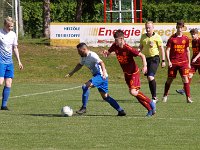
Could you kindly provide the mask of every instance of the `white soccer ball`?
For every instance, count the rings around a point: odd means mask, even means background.
[[[73,109],[68,106],[64,106],[61,110],[61,114],[66,117],[69,117],[73,115]]]

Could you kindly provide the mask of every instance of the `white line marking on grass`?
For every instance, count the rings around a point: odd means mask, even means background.
[[[154,117],[137,117],[131,116],[133,117],[129,116],[125,116],[127,117],[121,117],[121,118],[136,119],[151,119],[166,120],[175,120],[190,121],[196,121],[196,119],[192,118],[161,118],[154,116],[156,117],[152,116]],[[87,115],[89,116],[83,116],[81,117],[106,117],[106,115],[104,116],[103,115],[101,116],[96,115],[96,116],[95,115],[93,116]]]
[[[153,119],[166,120],[177,120],[190,121],[194,121],[197,119],[187,118],[161,118],[154,116],[156,117],[152,116],[154,117],[149,117],[149,119],[153,118],[151,119],[155,118]],[[148,120],[148,117],[127,117],[129,118],[133,118],[138,119],[147,118]]]
[[[167,120],[165,119],[173,120],[177,120],[190,121],[195,121],[197,119],[187,118],[156,118],[158,119],[162,120],[160,119]]]
[[[39,95],[47,94],[55,92],[66,91],[76,89],[81,87],[82,86],[78,86],[74,87],[65,89],[55,90],[53,90],[44,92],[36,93],[22,95],[9,97],[11,98],[10,99],[24,97],[32,96]]]

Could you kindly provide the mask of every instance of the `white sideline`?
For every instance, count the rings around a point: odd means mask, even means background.
[[[78,88],[82,87],[81,86],[78,86],[74,87],[65,89],[55,90],[53,90],[44,92],[36,93],[22,95],[9,97],[11,98],[10,99],[18,98],[23,97],[33,96],[38,95],[46,94],[56,92],[65,91],[72,90]]]
[[[78,86],[70,88],[57,90],[53,90],[44,92],[28,94],[23,95],[15,96],[10,97],[10,99],[18,98],[23,97],[33,96],[38,95],[47,94],[55,92],[66,91],[76,89],[82,87],[82,85],[80,86]],[[167,119],[171,120],[175,120],[190,121],[196,121],[196,119],[192,118],[164,118],[156,117],[152,117],[152,118],[160,120],[167,120]],[[131,116],[127,116],[122,118],[134,119],[132,118],[137,119],[143,119],[148,117],[139,117]],[[92,116],[81,116],[84,117],[94,117]],[[106,117],[104,116],[94,116],[97,117]],[[150,117],[149,119],[151,119]]]
[[[173,118],[169,117],[171,118],[167,118],[155,117],[157,116],[153,117],[155,116],[149,118],[147,117],[141,117],[129,116],[125,116],[127,117],[122,117],[120,118],[124,118],[128,119],[126,118],[131,119],[151,119],[166,120],[175,120],[190,121],[196,121],[196,119],[194,118]],[[81,116],[84,117],[101,117],[99,118],[104,117],[107,115],[103,116]]]

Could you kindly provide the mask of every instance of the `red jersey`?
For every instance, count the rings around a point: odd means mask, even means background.
[[[189,47],[189,40],[187,36],[183,35],[180,37],[179,37],[175,34],[173,34],[169,39],[167,43],[167,48],[170,48],[170,56],[169,56],[172,63],[173,64],[178,64],[188,62],[187,51],[187,47]]]
[[[200,51],[200,39],[199,38],[197,39],[193,39],[192,42],[192,46],[193,54],[192,59],[193,59],[197,56]],[[192,64],[200,65],[200,56],[195,63]],[[191,60],[191,62],[192,62],[192,61]]]
[[[133,58],[134,57],[139,56],[137,55],[141,52],[138,52],[138,51],[127,44],[125,44],[123,48],[121,48],[114,43],[113,44],[108,51],[111,53],[111,52],[115,52],[117,58],[119,63],[120,63],[122,69],[124,73],[128,74],[132,74],[138,71],[138,67],[135,62]]]

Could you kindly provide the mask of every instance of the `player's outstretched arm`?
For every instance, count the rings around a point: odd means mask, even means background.
[[[137,50],[140,52],[142,52],[143,48],[143,46],[144,45],[140,44]]]
[[[171,69],[172,65],[172,64],[170,60],[170,47],[167,47],[166,50],[166,56],[168,63],[168,65]]]
[[[18,47],[16,46],[14,46],[13,50],[17,59],[20,71],[21,70],[23,69],[23,66],[20,59],[19,54]]]
[[[145,55],[140,52],[138,56],[142,59],[143,66],[142,71],[144,74],[147,73],[147,64]]]
[[[195,63],[200,56],[200,51],[197,56],[192,60],[192,63]]]
[[[109,57],[110,53],[108,50],[103,50],[102,54],[103,54],[104,57]]]
[[[103,75],[103,79],[106,79],[106,72],[105,65],[103,61],[99,62],[99,63],[102,69]]]
[[[67,77],[71,77],[73,74],[81,69],[83,65],[82,66],[79,62],[72,71],[66,75],[64,76]]]

